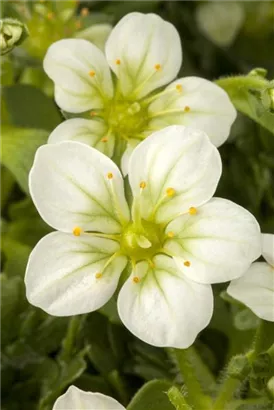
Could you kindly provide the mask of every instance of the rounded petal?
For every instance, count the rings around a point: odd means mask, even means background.
[[[126,150],[124,152],[121,159],[121,169],[124,176],[127,176],[128,172],[129,162],[131,156],[134,150],[139,143],[139,140],[132,140],[131,138],[131,142],[127,144]]]
[[[182,54],[179,34],[173,25],[154,14],[144,14],[135,12],[127,15],[114,27],[106,43],[106,55],[109,65],[118,77],[121,91],[125,96],[131,96],[137,98],[143,97],[155,89],[166,84],[176,77],[182,62]]]
[[[113,134],[106,136],[108,132],[108,127],[106,123],[99,121],[80,118],[73,118],[63,122],[57,126],[49,136],[48,143],[53,144],[65,141],[78,141],[93,147],[102,152],[110,158],[113,154],[115,139]],[[101,140],[105,137],[107,140]]]
[[[216,283],[228,281],[240,277],[248,269],[251,263],[261,255],[260,232],[259,226],[253,215],[243,208],[230,201],[219,198],[213,198],[211,201],[197,209],[197,215],[184,215],[174,220],[167,226],[166,231],[174,234],[173,238],[167,241],[164,248],[172,252],[175,257],[176,262],[183,272],[191,279],[201,283]]]
[[[107,157],[98,151],[81,143],[68,141],[56,144],[50,144],[42,146],[37,150],[32,168],[29,177],[29,187],[33,201],[41,216],[49,225],[58,230],[66,232],[71,232],[77,227],[84,231],[97,231],[107,233],[120,233],[121,225],[129,220],[129,210],[124,196],[123,179],[117,166]]]
[[[89,41],[95,45],[97,47],[103,51],[104,51],[106,41],[109,35],[112,30],[112,26],[109,24],[103,23],[99,23],[101,24],[93,24],[87,28],[77,32],[73,35],[77,38],[85,39]]]
[[[102,108],[104,105],[104,100],[112,97],[113,93],[113,85],[109,68],[103,53],[95,46],[88,41],[81,39],[63,39],[52,44],[48,50],[44,60],[44,69],[47,74],[55,83],[55,96],[56,102],[64,111],[75,113],[80,113],[93,108]]]
[[[158,127],[162,128],[172,124],[184,125],[194,127],[203,131],[208,135],[212,143],[217,147],[224,143],[229,135],[231,127],[236,118],[237,113],[226,92],[221,88],[212,82],[202,78],[196,77],[186,77],[175,81],[168,86],[165,93],[161,93],[149,106],[148,111],[151,118],[149,125],[153,127]]]
[[[274,235],[272,234],[262,234],[262,254],[265,260],[273,267],[274,265]]]
[[[262,319],[274,322],[274,269],[265,262],[255,262],[251,266],[243,276],[238,279],[232,281],[228,287],[227,291],[229,295],[243,303],[251,309],[256,315]]]
[[[66,233],[54,232],[41,239],[31,253],[27,267],[25,280],[27,298],[31,304],[41,308],[48,313],[57,316],[68,316],[90,312],[99,309],[111,298],[116,289],[120,275],[127,263],[126,257],[117,255],[113,260],[109,260],[120,248],[117,242],[109,239],[94,237],[88,234],[84,234],[78,237]],[[100,278],[95,276],[101,273]],[[105,269],[102,268],[109,263]]]
[[[159,223],[168,222],[177,216],[188,211],[190,207],[198,206],[208,201],[214,193],[221,174],[221,159],[218,151],[209,140],[204,132],[181,126],[171,126],[153,134],[144,141],[134,150],[129,163],[129,179],[133,194],[137,198],[139,197],[141,216],[146,219],[152,219]],[[146,188],[140,193],[140,182],[145,182]]]
[[[155,267],[151,268],[147,262],[141,262],[136,265],[133,276],[139,278],[139,282],[134,281],[132,277],[129,278],[122,288],[118,297],[118,309],[121,319],[126,327],[136,336],[147,343],[156,346],[163,347],[188,348],[194,341],[199,332],[207,326],[211,318],[213,310],[213,297],[210,285],[202,285],[194,282],[185,277],[177,268],[172,258],[158,254],[153,260]]]
[[[53,407],[53,410],[76,410],[80,409],[87,410],[126,410],[124,407],[111,397],[99,393],[85,392],[73,385],[68,388],[65,394],[64,394],[57,399]]]

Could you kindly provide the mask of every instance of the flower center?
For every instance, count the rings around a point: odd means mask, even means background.
[[[117,135],[127,140],[130,138],[139,138],[140,140],[140,135],[146,127],[148,122],[148,118],[147,109],[143,107],[136,101],[130,101],[120,100],[114,99],[110,104],[105,114],[105,118],[108,123],[111,130]]]
[[[129,224],[123,231],[120,243],[122,252],[136,262],[143,260],[151,260],[155,255],[161,251],[165,236],[163,228],[159,225],[146,221],[142,220],[142,226],[137,226],[133,223]]]

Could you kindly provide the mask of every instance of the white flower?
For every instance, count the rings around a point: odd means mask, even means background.
[[[211,283],[224,282],[241,276],[260,254],[260,232],[256,220],[248,211],[225,199],[212,198],[221,174],[221,161],[218,151],[203,132],[182,126],[171,126],[151,135],[134,150],[129,165],[129,182],[134,197],[130,213],[124,194],[122,176],[118,168],[109,158],[98,151],[79,142],[65,142],[45,145],[38,149],[30,176],[30,192],[39,213],[48,224],[60,231],[49,234],[38,243],[31,254],[27,268],[26,279],[27,299],[34,305],[40,307],[50,314],[64,316],[91,312],[103,306],[115,292],[122,272],[128,263],[131,272],[128,278],[122,277],[119,285],[118,310],[122,321],[129,330],[141,339],[153,345],[185,348],[192,344],[199,332],[209,323],[213,308]]]
[[[246,305],[260,318],[269,321],[274,321],[274,235],[268,234],[262,234],[262,254],[266,261],[267,262],[254,262],[242,277],[231,282],[227,290],[228,294]]]
[[[102,143],[98,148],[107,155],[112,157],[127,150],[125,157],[129,158],[131,152],[136,145],[154,131],[174,124],[192,126],[199,128],[208,134],[214,145],[219,146],[226,140],[236,116],[236,112],[225,91],[210,81],[196,77],[179,78],[163,89],[158,90],[177,77],[182,61],[182,54],[179,36],[174,26],[154,14],[130,13],[123,18],[112,31],[107,41],[104,54],[92,44],[84,40],[76,39],[65,39],[51,45],[44,60],[44,69],[55,84],[55,98],[58,105],[68,113],[91,115],[95,120],[88,125],[87,120],[79,119],[77,124],[71,119],[57,127],[50,139],[51,143],[72,139],[82,141],[82,129],[86,128],[86,133],[94,134],[93,128],[99,120],[105,130],[97,135]],[[123,171],[127,173],[127,162],[123,159]],[[74,130],[73,135],[67,132],[71,125]],[[87,142],[92,146],[92,139]]]
[[[65,394],[64,394],[57,399],[53,407],[53,410],[81,410],[79,409],[88,410],[126,410],[124,407],[111,397],[99,393],[85,392],[73,385],[68,388]]]

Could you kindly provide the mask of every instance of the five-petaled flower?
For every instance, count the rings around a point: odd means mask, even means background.
[[[262,254],[266,262],[254,262],[243,276],[231,282],[227,290],[228,294],[248,306],[258,317],[265,320],[274,322],[274,235],[268,234],[262,234]]]
[[[192,344],[197,335],[210,321],[213,308],[212,283],[223,282],[240,277],[260,254],[260,231],[257,221],[249,212],[232,202],[221,198],[212,198],[221,174],[221,162],[219,152],[202,131],[180,126],[171,126],[153,134],[135,148],[130,160],[128,177],[133,197],[130,211],[124,194],[123,179],[119,170],[112,160],[97,150],[79,142],[66,142],[44,145],[38,149],[30,175],[30,193],[41,216],[50,225],[59,231],[49,234],[38,243],[32,252],[27,266],[26,285],[28,301],[53,315],[74,315],[93,311],[103,306],[119,288],[118,309],[121,320],[130,331],[141,339],[153,345],[185,348]]]
[[[86,410],[127,410],[119,403],[113,398],[100,393],[87,392],[80,389],[73,385],[71,385],[66,392],[66,393],[59,397],[54,404],[53,410],[77,410],[81,409]]]
[[[179,78],[163,89],[163,87],[177,76],[182,62],[182,54],[179,34],[173,25],[154,14],[143,14],[135,12],[127,15],[114,27],[107,41],[104,54],[96,47],[87,41],[78,39],[67,39],[59,41],[50,46],[44,61],[44,69],[55,84],[55,98],[58,105],[66,112],[85,116],[89,118],[75,118],[67,120],[56,128],[49,139],[50,144],[64,140],[76,140],[89,144],[118,161],[124,152],[121,164],[123,172],[127,174],[128,160],[132,151],[137,144],[153,132],[171,125],[194,126],[206,132],[214,145],[219,146],[227,139],[231,126],[235,119],[236,112],[225,91],[210,81],[196,77]]]

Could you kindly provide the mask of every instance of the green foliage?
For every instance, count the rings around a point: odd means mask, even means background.
[[[274,340],[273,323],[260,321],[250,310],[230,297],[225,292],[226,285],[214,285],[214,314],[210,324],[199,336],[193,348],[181,351],[179,358],[163,349],[151,346],[137,339],[124,328],[118,316],[115,296],[98,312],[71,318],[52,317],[27,302],[24,281],[24,275],[29,255],[36,243],[51,230],[41,219],[29,196],[28,177],[37,148],[46,142],[51,131],[64,119],[53,98],[53,85],[43,71],[42,60],[49,45],[60,38],[84,36],[83,31],[98,23],[114,24],[124,15],[133,11],[156,13],[176,26],[181,36],[184,55],[183,69],[179,76],[199,76],[213,80],[227,91],[238,112],[237,118],[228,141],[220,148],[223,164],[223,173],[216,195],[230,199],[250,210],[257,217],[263,232],[274,232],[274,113],[273,91],[274,63],[271,53],[273,46],[273,2],[235,2],[232,11],[227,12],[227,5],[221,1],[214,5],[208,2],[150,1],[90,1],[77,3],[73,1],[24,1],[18,2],[3,1],[3,16],[21,20],[29,28],[30,36],[21,44],[13,37],[15,48],[4,56],[1,63],[2,102],[1,106],[2,136],[1,166],[2,170],[1,203],[2,217],[1,221],[2,235],[1,251],[2,259],[1,289],[2,321],[1,349],[2,353],[2,410],[51,410],[55,400],[72,384],[86,391],[97,391],[114,397],[129,410],[201,410],[200,400],[202,396],[203,410],[212,405],[210,397],[216,397],[214,405],[216,410],[225,408],[223,404],[217,408],[218,403],[230,402],[225,409],[234,410],[269,410],[273,408]],[[89,9],[88,15],[81,14],[81,8]],[[185,369],[192,378],[183,378]],[[212,7],[217,16],[212,20]],[[229,17],[235,12],[239,17]],[[201,396],[195,398],[197,391]]]

